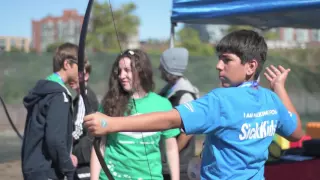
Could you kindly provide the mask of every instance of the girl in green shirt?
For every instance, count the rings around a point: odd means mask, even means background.
[[[150,180],[159,180],[163,179],[161,157],[159,143],[161,138],[165,138],[166,148],[166,153],[169,164],[172,180],[179,180],[179,157],[177,143],[175,137],[181,132],[177,129],[170,130],[155,132],[122,132],[110,134],[103,138],[102,142],[101,151],[104,156],[104,159],[111,173],[115,179]],[[153,92],[154,88],[153,73],[151,63],[147,54],[140,50],[128,50],[119,55],[113,65],[109,81],[109,89],[102,101],[101,106],[99,111],[111,116],[129,116],[147,113],[163,111],[168,111],[172,109],[172,105],[167,99],[160,96]],[[94,150],[91,152],[91,179],[96,180],[107,180],[108,178],[102,170]]]

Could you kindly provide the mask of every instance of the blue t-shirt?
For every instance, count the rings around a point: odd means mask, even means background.
[[[201,179],[212,180],[218,179],[221,180],[225,179],[242,180],[249,179],[260,180],[264,179],[264,164],[268,157],[268,148],[273,139],[274,134],[276,133],[282,136],[288,136],[292,134],[297,126],[296,116],[288,111],[279,98],[274,92],[260,86],[256,89],[246,86],[244,87],[235,87],[214,89],[206,95],[194,101],[177,106],[176,108],[179,112],[184,125],[184,129],[187,134],[206,134],[202,156],[201,175]]]

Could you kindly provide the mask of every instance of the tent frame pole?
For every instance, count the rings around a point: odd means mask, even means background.
[[[172,48],[174,47],[175,31],[175,26],[178,24],[171,22],[170,38],[170,42],[169,47]]]

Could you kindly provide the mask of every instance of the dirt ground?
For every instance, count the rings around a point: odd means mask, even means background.
[[[21,172],[21,166],[20,161],[10,161],[12,162],[1,163],[0,166],[0,174],[1,180],[23,180]]]
[[[7,117],[4,112],[0,104],[0,180],[22,180],[21,167],[20,160],[20,156],[21,140],[17,138],[17,137],[9,123]],[[23,130],[26,112],[22,105],[7,105],[8,110],[13,122],[22,134]]]
[[[6,131],[8,132],[0,131],[0,179],[3,180],[22,180],[20,158],[21,140],[15,136],[14,132]]]
[[[14,161],[10,161],[2,163],[0,163],[0,174],[1,180],[23,180],[21,172],[21,165],[20,160],[16,160]],[[197,142],[197,152],[200,152],[200,147],[202,146],[202,142],[198,141]]]
[[[0,137],[0,180],[23,180],[21,172],[20,152],[20,148],[21,140],[14,136],[9,135],[11,136],[7,137]],[[202,140],[198,139],[196,144],[196,149],[197,155],[201,150],[202,144]]]

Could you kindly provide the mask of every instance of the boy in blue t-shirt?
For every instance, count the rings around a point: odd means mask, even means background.
[[[224,37],[215,48],[220,58],[216,66],[223,88],[215,89],[197,100],[175,107],[175,109],[168,112],[160,112],[128,117],[111,117],[98,113],[86,116],[84,120],[86,125],[93,134],[98,135],[122,131],[155,131],[181,127],[188,134],[206,134],[202,157],[201,179],[237,179],[241,180],[248,179],[264,179],[264,165],[268,157],[268,147],[272,141],[274,134],[277,133],[291,141],[298,141],[303,135],[299,116],[289,97],[285,88],[285,82],[290,69],[285,69],[281,66],[277,67],[271,66],[266,68],[265,76],[270,83],[271,91],[258,85],[257,80],[267,56],[267,46],[263,37],[251,30],[239,30],[231,33]]]

